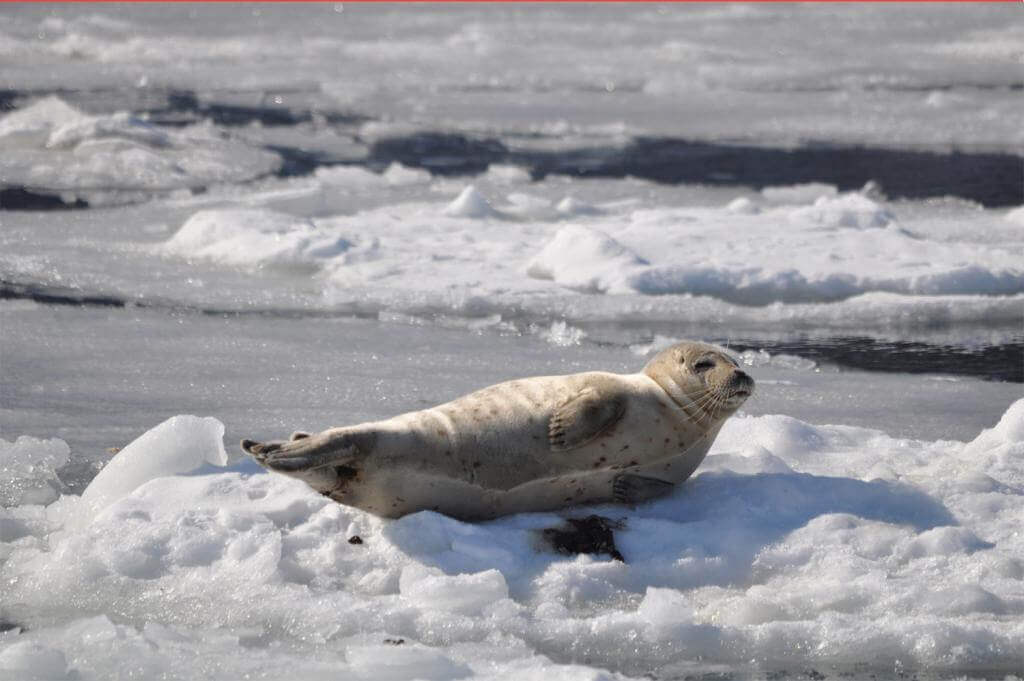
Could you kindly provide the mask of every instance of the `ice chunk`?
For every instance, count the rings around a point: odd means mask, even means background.
[[[385,184],[381,176],[361,167],[347,165],[319,166],[314,172],[314,177],[321,182],[328,185],[359,189],[378,188]]]
[[[537,335],[553,345],[564,347],[574,346],[579,345],[586,336],[586,332],[579,328],[569,325],[564,321],[560,320],[552,323],[550,327],[544,328],[535,326]]]
[[[726,205],[726,210],[731,213],[752,215],[760,212],[760,209],[752,200],[747,197],[738,197]]]
[[[819,183],[807,183],[787,186],[772,186],[763,188],[760,193],[768,201],[778,204],[800,204],[813,202],[825,197],[835,197],[838,193],[838,188],[834,185]]]
[[[553,238],[527,265],[526,272],[531,278],[550,279],[567,288],[590,292],[604,292],[621,288],[628,275],[647,262],[610,236],[600,231],[582,226],[570,225],[560,229]]]
[[[812,205],[794,209],[790,213],[790,219],[796,222],[814,225],[820,228],[855,228],[859,229],[884,227],[894,221],[894,216],[877,203],[859,193],[850,193],[837,196],[821,196]]]
[[[25,681],[44,680],[54,680],[72,678],[79,678],[69,676],[68,664],[63,652],[32,641],[18,641],[0,651],[0,674],[1,678],[21,679]]]
[[[446,206],[443,212],[446,215],[454,217],[477,218],[484,218],[493,216],[497,213],[488,201],[472,184],[463,189],[459,196]]]
[[[497,164],[491,164],[486,172],[485,177],[492,182],[509,184],[518,183],[526,183],[531,182],[532,178],[528,170],[518,166]]]
[[[449,576],[438,570],[415,564],[405,567],[402,571],[399,584],[401,595],[422,608],[467,614],[479,613],[488,605],[505,598],[509,595],[508,586],[501,572],[494,569],[476,573]]]
[[[422,679],[426,681],[452,681],[472,675],[469,667],[455,662],[437,650],[423,646],[401,645],[378,645],[349,648],[346,657],[358,678],[370,681],[404,681],[408,679]]]
[[[54,128],[46,143],[46,147],[53,149],[70,149],[87,140],[94,140],[108,138],[123,138],[151,146],[161,147],[170,146],[170,138],[168,134],[126,112],[120,112],[107,117],[84,117],[66,122]]]
[[[1005,215],[1005,219],[1016,224],[1024,226],[1024,205],[1011,210]]]
[[[22,109],[17,110],[0,119],[0,137],[18,133],[48,133],[52,129],[76,123],[88,118],[82,112],[72,107],[56,96],[48,96]]]
[[[126,112],[97,116],[87,115],[55,98],[47,98],[0,120],[0,171],[7,185],[48,189],[70,199],[83,197],[96,204],[135,200],[152,192],[168,193],[177,189],[205,187],[215,183],[249,180],[277,170],[282,161],[277,153],[257,147],[202,125],[172,130],[161,129]]]
[[[431,173],[424,169],[407,167],[397,162],[392,162],[381,175],[387,183],[392,186],[408,186],[418,184],[425,184],[430,182],[432,178]]]
[[[151,429],[122,449],[97,475],[82,494],[83,516],[90,517],[117,499],[130,493],[144,483],[152,479],[191,471],[207,463],[219,466],[225,466],[228,459],[223,443],[224,425],[215,418],[180,415],[171,418]]]
[[[637,612],[638,616],[656,628],[668,628],[682,624],[688,625],[693,623],[693,608],[682,593],[673,589],[651,587],[647,587],[644,597],[640,604]]]
[[[29,504],[49,504],[57,498],[63,486],[55,472],[68,462],[70,449],[64,441],[57,439],[43,440],[27,436],[22,436],[12,443],[0,438],[0,506],[7,507]]]
[[[556,210],[560,213],[567,216],[573,216],[600,215],[604,213],[603,210],[594,205],[567,195],[556,206]]]
[[[380,175],[360,167],[343,165],[317,167],[314,173],[315,178],[327,185],[340,186],[352,189],[359,189],[366,190],[428,183],[432,180],[429,171],[407,167],[394,161]]]
[[[318,228],[309,220],[265,209],[251,209],[240,208],[201,210],[188,219],[174,236],[162,245],[161,252],[187,257],[198,257],[233,265],[289,264],[305,263],[311,264],[334,257],[348,250],[352,244],[343,237],[331,234]]]

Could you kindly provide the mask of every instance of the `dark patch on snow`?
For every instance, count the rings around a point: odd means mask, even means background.
[[[354,535],[348,538],[348,543],[354,545],[362,545],[364,542],[362,538],[358,535]]]
[[[566,526],[559,528],[548,528],[541,531],[545,541],[557,552],[568,555],[584,554],[605,554],[618,561],[625,562],[624,558],[615,545],[613,530],[622,529],[623,525],[620,521],[616,521],[596,515],[591,515],[584,518],[566,518]]]
[[[41,211],[68,210],[88,208],[88,203],[79,198],[69,203],[57,195],[45,192],[36,191],[22,187],[0,188],[0,210],[25,211]]]

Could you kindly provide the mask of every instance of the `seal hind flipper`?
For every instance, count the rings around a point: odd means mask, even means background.
[[[556,409],[549,422],[549,443],[552,450],[558,452],[571,450],[584,445],[607,432],[621,419],[625,411],[626,399],[622,395],[590,385]]]
[[[254,458],[263,466],[283,473],[294,473],[329,466],[349,465],[373,449],[374,433],[347,429],[333,429],[311,436],[301,437],[284,442],[276,441],[265,443],[260,443],[249,440],[242,440],[241,445],[243,450]]]

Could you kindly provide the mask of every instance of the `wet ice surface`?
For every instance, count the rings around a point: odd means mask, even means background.
[[[0,28],[0,324],[0,678],[334,678],[377,679],[697,677],[1020,677],[1024,644],[1022,320],[1024,305],[1020,16],[1008,7],[704,6],[490,8],[321,5],[298,8],[13,6]],[[540,538],[567,514],[522,515],[473,526],[427,512],[388,522],[342,506],[241,459],[236,442],[394,416],[509,378],[590,370],[637,371],[656,349],[683,337],[727,343],[759,384],[754,396],[725,428],[697,475],[666,499],[636,508],[578,508],[622,523],[614,537],[626,561],[554,553]]]

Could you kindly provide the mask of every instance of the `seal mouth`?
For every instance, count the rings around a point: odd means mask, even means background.
[[[740,388],[733,391],[730,397],[735,398],[740,398],[744,399],[748,398],[751,394],[750,390],[746,388]]]

